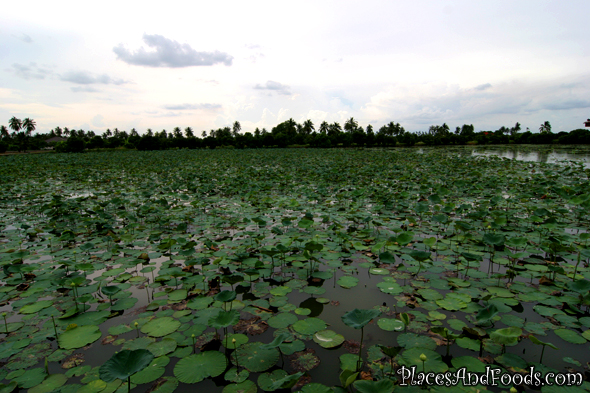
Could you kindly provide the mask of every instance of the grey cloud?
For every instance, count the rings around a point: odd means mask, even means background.
[[[164,106],[164,109],[171,110],[196,110],[200,109],[209,110],[220,109],[222,106],[219,104],[212,104],[208,103],[200,104],[188,104],[184,104],[172,105],[168,105]]]
[[[477,90],[481,91],[486,90],[492,87],[493,86],[489,83],[485,83],[487,84],[482,84],[475,87],[473,90]]]
[[[98,90],[92,87],[88,86],[74,86],[76,87],[71,87],[71,90],[74,92],[98,92],[101,90]]]
[[[564,110],[573,109],[586,108],[590,107],[590,101],[586,100],[576,99],[578,100],[568,100],[561,102],[553,103],[545,105],[543,109],[554,110]]]
[[[61,80],[73,83],[85,85],[92,84],[109,84],[120,85],[128,82],[121,79],[112,78],[105,74],[94,76],[88,72],[82,71],[72,71],[60,76]]]
[[[22,33],[21,34],[17,36],[18,35],[11,35],[14,37],[26,43],[31,43],[33,42],[32,38],[29,35]]]
[[[142,47],[133,52],[127,49],[121,44],[113,48],[114,53],[116,54],[118,59],[132,65],[136,65],[154,67],[166,67],[175,68],[195,66],[210,66],[218,63],[222,63],[229,67],[232,63],[233,57],[226,53],[217,51],[211,52],[198,52],[187,44],[181,44],[176,41],[166,38],[160,35],[150,35],[144,34],[143,39],[147,46],[156,50],[148,52]]]
[[[260,90],[267,90],[274,91],[279,94],[285,95],[289,95],[291,94],[289,86],[281,84],[281,83],[274,81],[269,80],[263,85],[258,84],[253,88]]]
[[[32,62],[28,66],[16,63],[13,64],[11,69],[6,69],[10,72],[14,72],[16,76],[27,80],[32,79],[45,79],[45,77],[49,76],[54,73],[50,70],[38,67],[36,63]]]

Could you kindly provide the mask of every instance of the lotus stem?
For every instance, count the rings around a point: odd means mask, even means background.
[[[56,326],[53,314],[52,316],[52,320],[55,334],[56,340],[57,338],[58,333],[57,335],[57,333]]]
[[[130,375],[129,377],[128,375],[128,382],[127,380],[128,384],[128,393],[130,393],[131,389]]]
[[[425,361],[427,360],[427,356],[426,355],[422,353],[420,356],[420,360],[422,361],[423,369],[423,373],[425,373]]]
[[[196,354],[195,339],[195,334],[192,334],[191,336],[193,344],[193,353]]]
[[[361,328],[361,337],[359,349],[359,357],[357,361],[357,372],[360,372],[362,361],[362,349],[364,334],[364,328]]]
[[[540,357],[540,361],[538,362],[542,364],[542,362],[544,351],[546,345],[543,344],[542,347],[542,351]]]
[[[577,262],[575,266],[574,274],[572,278],[572,281],[575,281],[575,278],[577,273],[577,269],[580,262],[581,257],[580,250],[578,252]]]
[[[4,312],[2,314],[5,324],[5,331],[7,335],[8,333],[7,322],[6,317],[7,313],[5,312]]]
[[[135,322],[134,325],[135,328],[137,333],[137,338],[139,338],[139,333],[138,322]]]

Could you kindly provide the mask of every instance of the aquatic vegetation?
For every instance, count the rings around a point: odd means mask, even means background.
[[[590,356],[584,351],[590,338],[590,254],[589,241],[590,184],[587,170],[576,164],[551,165],[471,155],[466,148],[412,150],[270,150],[127,152],[2,157],[0,164],[0,363],[0,390],[29,389],[33,392],[124,391],[138,386],[155,391],[272,391],[291,388],[311,393],[351,389],[361,392],[388,392],[402,390],[395,368],[416,366],[418,370],[444,372],[462,367],[481,373],[486,363],[507,373],[525,372],[532,366],[543,372],[586,372]],[[552,355],[542,358],[547,345]]]

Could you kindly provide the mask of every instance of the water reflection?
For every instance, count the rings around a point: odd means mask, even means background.
[[[471,152],[471,156],[497,156],[502,158],[513,159],[520,161],[547,163],[562,163],[571,161],[583,164],[584,168],[590,168],[590,149],[586,147],[573,147],[533,146],[494,146],[492,147],[481,147],[473,148]]]

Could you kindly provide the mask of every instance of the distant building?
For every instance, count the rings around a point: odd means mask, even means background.
[[[584,121],[585,127],[590,127],[590,119],[586,119],[588,120],[585,122]]]
[[[58,137],[60,136],[56,136],[45,140],[46,143],[49,144],[55,144],[59,142],[66,141],[68,140],[68,138]]]

